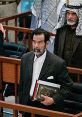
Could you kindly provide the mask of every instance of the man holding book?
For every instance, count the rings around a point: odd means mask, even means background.
[[[50,34],[46,31],[40,28],[38,28],[33,31],[31,36],[32,40],[33,51],[25,54],[22,56],[21,63],[20,75],[19,92],[19,102],[20,104],[33,106],[43,108],[55,110],[57,109],[56,107],[62,103],[64,99],[68,97],[70,92],[71,87],[73,83],[68,74],[68,70],[67,72],[65,61],[59,57],[54,54],[50,53],[46,48],[47,48],[47,44],[50,37]],[[33,98],[36,87],[36,83],[38,80],[45,81],[44,84],[45,86],[45,82],[52,83],[56,84],[56,86],[61,86],[59,87],[60,89],[55,93],[53,93],[51,97],[47,95],[41,95],[40,99],[38,101],[38,98]],[[31,116],[25,113],[22,113],[21,112],[20,117],[22,117],[22,114],[23,114],[24,117],[29,117]]]

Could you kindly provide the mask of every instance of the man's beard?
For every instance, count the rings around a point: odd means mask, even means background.
[[[72,26],[76,25],[76,21],[67,20],[67,24],[71,26]]]
[[[39,57],[42,55],[43,55],[43,54],[45,51],[45,49],[36,49],[34,48],[33,50],[36,56]]]

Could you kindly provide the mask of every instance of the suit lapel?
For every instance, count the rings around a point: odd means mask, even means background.
[[[28,66],[30,76],[32,79],[33,67],[34,55],[32,52],[32,56],[31,54]]]
[[[49,57],[49,52],[47,51],[46,57],[44,63],[40,74],[39,79],[42,79],[43,77],[47,72],[50,64]]]

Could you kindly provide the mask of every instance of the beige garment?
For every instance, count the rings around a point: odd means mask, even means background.
[[[8,3],[7,4],[0,4],[0,19],[1,17],[8,17],[8,16],[11,16],[17,14],[17,5],[16,2]],[[9,39],[9,41],[13,42],[14,41],[14,32],[10,31],[8,32],[8,39]],[[14,26],[14,21],[11,21],[8,23],[8,25]],[[0,3],[2,0],[0,0]],[[5,24],[3,23],[3,24]],[[7,1],[7,0],[6,0]],[[9,1],[9,0],[8,0]]]

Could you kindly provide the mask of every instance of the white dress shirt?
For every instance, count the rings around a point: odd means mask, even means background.
[[[30,92],[30,96],[33,96],[34,89],[36,82],[36,80],[38,80],[42,67],[46,57],[46,50],[43,55],[37,58],[35,54],[35,56],[33,65],[33,69],[32,82]]]

